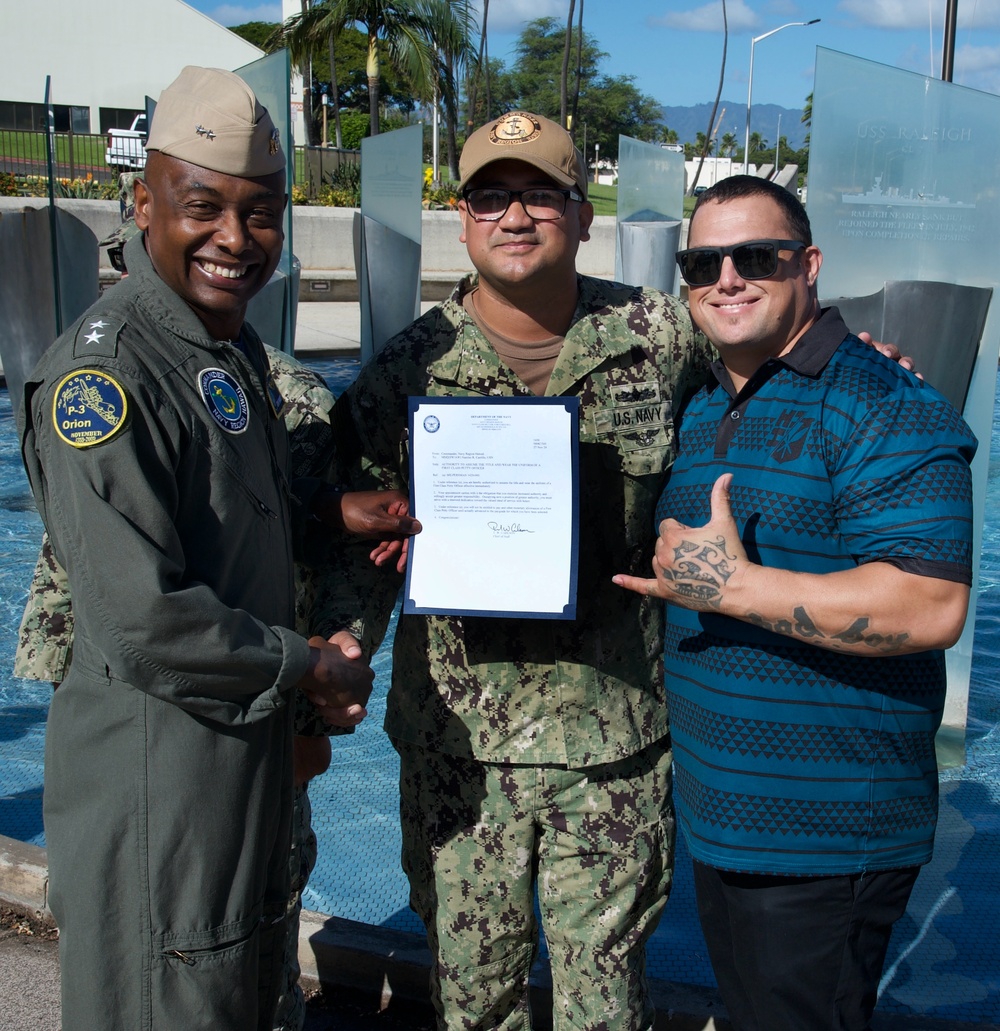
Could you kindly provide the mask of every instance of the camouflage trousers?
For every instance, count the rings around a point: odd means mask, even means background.
[[[305,1018],[304,997],[299,983],[300,969],[297,957],[300,915],[302,907],[302,895],[317,858],[317,840],[311,826],[311,806],[306,787],[296,788],[292,821],[292,838],[289,861],[291,886],[286,919],[286,948],[283,984],[273,1023],[274,1031],[302,1031]]]
[[[402,860],[410,885],[410,904],[426,925],[432,956],[431,992],[441,1030],[531,1031],[527,980],[538,948],[535,894],[551,962],[554,1030],[647,1031],[656,1017],[645,986],[645,944],[660,919],[671,884],[675,830],[671,799],[671,749],[668,737],[625,760],[584,768],[490,764],[426,751],[407,742],[393,741],[401,759]]]

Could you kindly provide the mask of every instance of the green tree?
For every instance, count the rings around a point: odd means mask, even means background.
[[[493,117],[521,106],[513,74],[500,59],[492,58],[488,62],[488,68],[473,69],[469,76],[466,91],[467,102],[465,112],[467,134]]]
[[[726,132],[721,137],[719,150],[722,156],[732,158],[736,151],[738,144],[737,136],[732,132]]]
[[[813,102],[813,94],[811,91],[805,101],[803,112],[800,121],[807,126],[810,130],[805,137],[803,147],[808,150],[811,138],[811,125]]]
[[[257,21],[253,21],[230,27],[229,30],[265,52],[269,50],[268,44],[271,37],[278,27],[277,23]]]
[[[633,76],[604,76],[599,73],[599,64],[607,55],[599,49],[593,37],[577,28],[572,30],[577,52],[580,83],[577,110],[571,129],[575,133],[581,125],[587,125],[587,148],[598,143],[602,157],[612,161],[618,157],[618,135],[627,135],[652,142],[660,131],[660,106],[652,97],[642,94],[635,86]],[[561,75],[567,30],[551,18],[542,18],[529,23],[522,32],[516,47],[516,60],[510,74],[513,103],[500,104],[494,95],[492,115],[515,106],[540,114],[559,122],[561,106]]]
[[[560,88],[563,56],[565,44],[565,31],[553,18],[545,17],[530,22],[522,31],[515,46],[516,57],[511,73],[517,96],[517,105],[560,122]],[[585,35],[580,54],[581,93],[585,93],[589,86],[597,77],[599,61],[608,55],[600,51],[592,37]]]

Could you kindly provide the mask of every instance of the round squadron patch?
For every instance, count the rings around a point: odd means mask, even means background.
[[[199,388],[207,409],[214,420],[225,431],[231,433],[241,433],[246,429],[249,419],[249,409],[245,393],[237,381],[227,372],[218,368],[208,368],[201,371],[198,375]]]
[[[82,369],[66,375],[57,387],[53,401],[53,423],[58,436],[73,447],[84,448],[101,443],[111,438],[124,424],[128,406],[125,391],[112,377],[96,369]]]

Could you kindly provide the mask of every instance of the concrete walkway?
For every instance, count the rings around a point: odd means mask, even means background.
[[[314,355],[327,354],[355,355],[359,353],[361,333],[360,303],[349,301],[318,302],[300,302],[297,308],[295,342],[296,355],[310,354]],[[434,302],[426,301],[421,304],[422,313],[433,307]]]

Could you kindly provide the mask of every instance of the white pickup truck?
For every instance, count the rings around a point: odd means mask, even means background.
[[[146,162],[146,153],[144,147],[147,136],[147,122],[145,114],[137,114],[129,130],[112,129],[107,133],[106,164],[117,171],[142,170]]]

